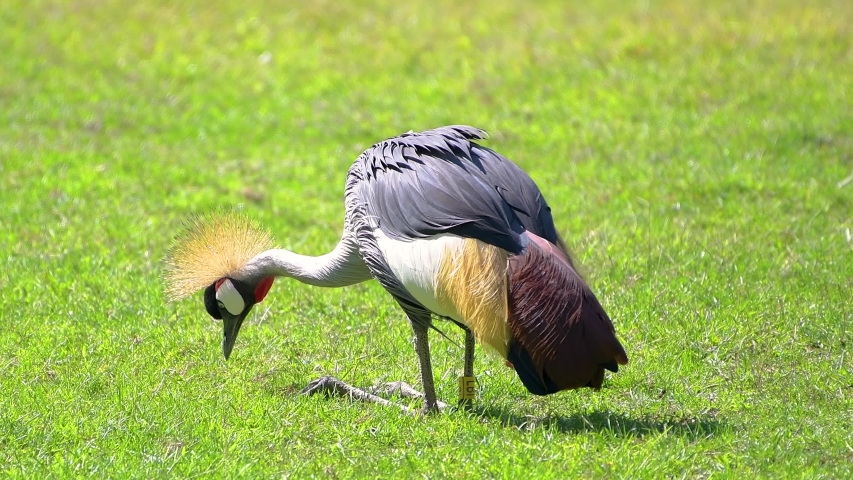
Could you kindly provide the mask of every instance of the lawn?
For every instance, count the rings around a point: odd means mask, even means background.
[[[490,2],[301,2],[6,0],[0,14],[0,477],[429,478],[853,478],[853,3],[846,1],[701,1],[581,2],[506,0]],[[166,250],[187,215],[237,207],[269,228],[282,247],[313,255],[333,248],[342,229],[344,178],[352,160],[371,143],[407,131],[463,123],[490,131],[487,143],[528,170],[553,206],[556,222],[614,323],[632,363],[609,377],[600,393],[586,390],[534,398],[502,361],[479,349],[475,367],[480,389],[473,409],[417,418],[383,406],[298,394],[305,383],[328,373],[360,386],[401,379],[418,386],[419,375],[409,327],[399,308],[375,281],[343,289],[319,289],[282,279],[250,317],[227,364],[221,354],[221,325],[206,315],[200,294],[183,302],[167,303],[161,278]],[[451,341],[431,335],[438,397],[454,403],[462,367],[461,330],[446,326]]]

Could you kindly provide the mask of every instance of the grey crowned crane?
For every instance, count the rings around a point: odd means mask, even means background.
[[[474,142],[486,138],[484,131],[468,126],[450,126],[417,133],[410,132],[375,144],[359,156],[348,171],[345,188],[345,217],[342,237],[332,252],[313,258],[275,247],[269,234],[238,214],[213,215],[196,219],[177,237],[167,259],[167,295],[177,301],[203,289],[206,311],[224,324],[222,348],[226,360],[230,356],[242,323],[254,305],[265,299],[276,277],[289,277],[314,286],[342,287],[375,278],[400,305],[412,326],[423,386],[424,411],[438,410],[427,336],[434,318],[448,320],[465,329],[464,376],[473,377],[474,339],[506,359],[529,392],[540,396],[582,387],[601,388],[605,369],[615,372],[629,361],[607,314],[575,268],[567,250],[554,225],[550,209],[536,184],[523,170],[503,156]],[[384,400],[328,376],[311,383],[306,390],[343,393],[370,400]]]

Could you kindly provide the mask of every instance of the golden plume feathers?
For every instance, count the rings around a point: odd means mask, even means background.
[[[255,256],[274,247],[274,243],[270,233],[244,214],[233,211],[220,211],[191,217],[186,221],[183,231],[177,235],[170,248],[165,261],[166,269],[164,276],[166,295],[173,301],[182,299],[224,277],[232,276],[242,268]]]
[[[436,285],[436,297],[441,304],[452,305],[481,343],[492,348],[506,359],[511,333],[508,323],[507,284],[507,275],[508,261],[506,252],[499,248],[471,238],[466,238],[461,248],[454,251],[448,249],[439,267]]]

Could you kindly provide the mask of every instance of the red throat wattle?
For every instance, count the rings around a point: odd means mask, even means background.
[[[266,277],[260,281],[255,290],[255,299],[258,304],[265,298],[269,291],[274,281],[274,277]]]

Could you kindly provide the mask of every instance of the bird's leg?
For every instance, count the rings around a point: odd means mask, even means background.
[[[426,324],[416,320],[410,319],[415,336],[415,349],[419,359],[420,365],[421,376],[424,392],[424,402],[423,411],[426,413],[433,413],[438,411],[439,407],[437,400],[433,379],[428,338],[429,320],[428,318]]]
[[[473,377],[474,375],[473,371],[474,363],[475,343],[475,339],[472,331],[466,328],[465,343],[465,355],[464,360],[463,375],[467,377]]]
[[[463,377],[470,378],[474,377],[473,369],[474,363],[475,341],[473,333],[469,328],[465,328],[465,351],[464,356]],[[461,397],[459,402],[461,407],[469,407],[473,404],[473,399],[460,396]]]
[[[380,392],[390,395],[411,398],[424,398],[423,413],[434,413],[448,406],[437,400],[433,379],[428,338],[429,323],[430,317],[418,317],[414,320],[410,313],[410,320],[415,336],[415,349],[419,359],[421,375],[424,393],[420,393],[404,382],[393,382],[371,388],[367,391],[351,386],[336,378],[329,376],[322,377],[312,382],[303,389],[301,393],[311,395],[320,393],[386,405],[393,405],[401,408],[408,413],[416,412],[404,405],[397,404],[375,394]],[[471,362],[473,366],[473,334],[471,340]],[[466,366],[466,372],[474,370]]]

